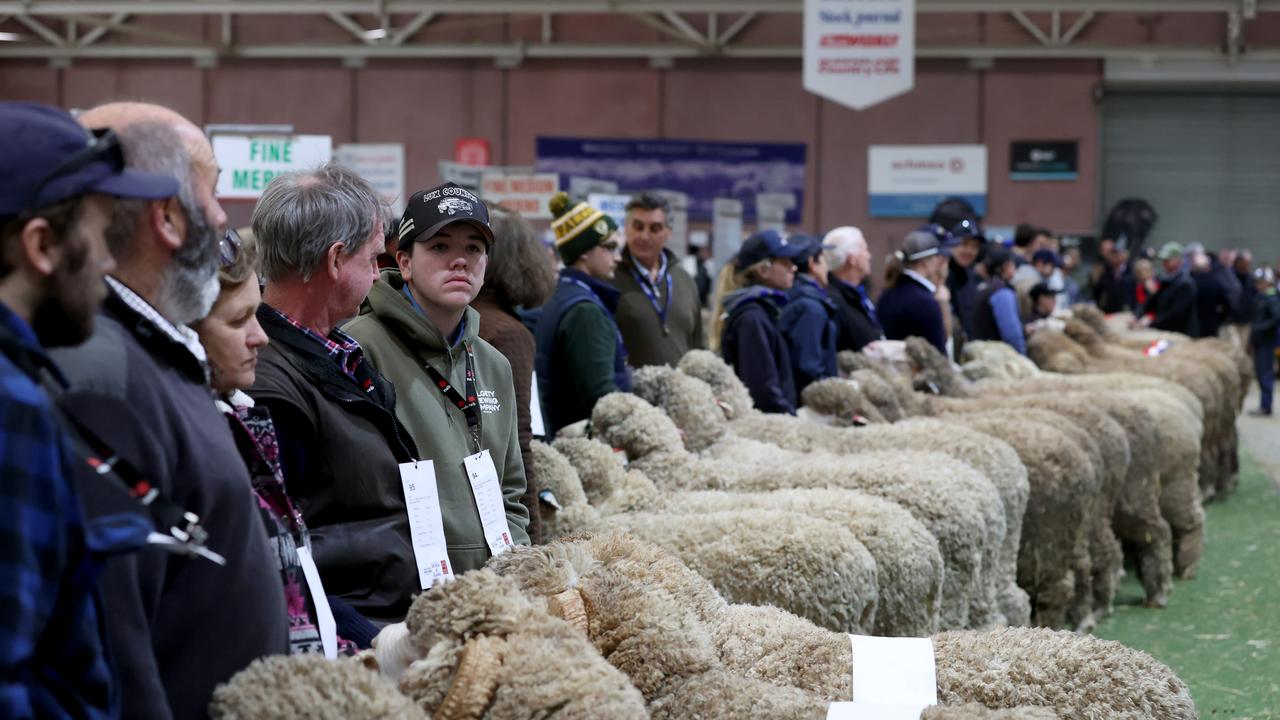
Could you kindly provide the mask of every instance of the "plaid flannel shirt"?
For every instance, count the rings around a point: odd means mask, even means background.
[[[73,482],[73,449],[57,418],[51,400],[37,383],[41,370],[61,379],[29,325],[0,303],[0,449],[0,595],[0,717],[112,717],[119,712],[104,648],[95,585],[98,564],[90,557],[85,521]]]
[[[363,350],[357,341],[335,326],[330,332],[328,337],[322,336],[276,308],[269,306],[264,306],[283,320],[323,346],[327,354],[334,359],[346,375],[363,386],[361,379],[357,377],[357,369],[363,360]]]

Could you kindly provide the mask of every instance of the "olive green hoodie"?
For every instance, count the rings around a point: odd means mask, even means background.
[[[433,459],[449,557],[456,574],[481,567],[490,556],[479,516],[464,469],[463,458],[476,452],[463,412],[446,399],[425,370],[424,363],[430,364],[461,391],[465,386],[465,344],[471,344],[475,356],[476,386],[482,413],[481,447],[489,450],[501,481],[508,524],[513,542],[529,545],[527,533],[528,513],[521,500],[526,484],[518,437],[515,397],[510,364],[494,347],[478,337],[479,314],[469,306],[464,313],[464,340],[452,348],[439,330],[411,304],[403,291],[404,282],[398,270],[382,270],[381,281],[375,283],[359,314],[342,329],[360,342],[366,357],[397,390],[396,415],[412,436],[422,459]]]

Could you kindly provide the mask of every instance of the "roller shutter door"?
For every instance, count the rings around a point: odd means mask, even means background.
[[[1160,216],[1150,241],[1156,245],[1166,241],[1201,242],[1208,248],[1249,247],[1259,259],[1270,261],[1280,256],[1280,94],[1206,94],[1115,92],[1103,100],[1103,213],[1124,197],[1147,198]]]

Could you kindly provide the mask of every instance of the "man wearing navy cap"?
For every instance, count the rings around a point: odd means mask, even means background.
[[[72,438],[66,435],[40,382],[64,385],[60,371],[43,348],[82,342],[93,331],[95,315],[107,292],[102,278],[116,266],[103,238],[115,198],[160,199],[178,194],[174,179],[125,169],[117,138],[112,133],[89,133],[63,110],[30,103],[0,102],[0,418],[0,515],[5,518],[5,532],[0,533],[0,603],[6,610],[0,618],[0,717],[110,717],[119,713],[119,696],[107,660],[95,578],[107,538],[84,520],[76,488]],[[126,542],[146,539],[146,527],[132,533]]]

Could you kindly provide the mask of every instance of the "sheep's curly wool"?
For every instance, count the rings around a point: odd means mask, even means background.
[[[1038,376],[1041,372],[1034,362],[1018,352],[1006,343],[998,341],[969,341],[964,344],[961,371],[969,381],[1000,381],[1021,379]]]
[[[274,656],[258,659],[215,690],[208,714],[215,720],[282,720],[304,717],[320,720],[348,720],[352,718],[393,718],[407,720],[425,720],[428,715],[381,676],[353,660],[330,661],[321,655]]]
[[[557,450],[537,444],[534,455],[536,467],[559,498],[563,509],[549,514],[549,526],[556,532],[623,530],[668,549],[713,583],[719,592],[735,602],[778,605],[827,627],[856,632],[873,631],[879,595],[877,561],[845,524],[777,508],[727,505],[714,511],[696,512],[681,508],[679,503],[657,503],[658,492],[641,473],[623,471],[608,447],[582,438],[557,441],[581,462],[582,472],[576,471]],[[598,509],[578,505],[580,477],[593,477],[591,484],[598,488],[610,483],[624,491],[621,498],[609,495],[600,499]],[[647,485],[647,491],[630,495],[625,491]],[[631,512],[630,502],[652,512]],[[561,513],[574,522],[567,526]]]
[[[1006,709],[994,710],[975,703],[967,703],[959,706],[947,706],[937,705],[927,708],[922,712],[920,720],[1058,720],[1061,716],[1050,708],[1028,706]]]
[[[562,620],[550,616],[523,596],[514,582],[484,569],[462,574],[454,582],[439,584],[415,598],[406,621],[412,642],[421,652],[422,658],[412,663],[400,681],[400,690],[431,711],[438,711],[455,682],[462,656],[472,644],[483,641],[501,644],[501,659],[489,669],[496,684],[488,698],[483,698],[483,717],[495,719],[540,716],[579,720],[598,717],[645,718],[644,700],[623,674],[602,660],[581,633]]]
[[[937,538],[946,564],[942,607],[943,627],[966,627],[971,603],[985,605],[989,614],[995,616],[997,590],[993,582],[984,586],[983,566],[994,567],[1006,532],[1003,507],[991,482],[963,463],[941,454],[870,453],[858,456],[789,453],[774,446],[759,445],[754,453],[742,446],[736,458],[702,459],[688,453],[680,444],[677,429],[665,414],[634,395],[614,393],[598,401],[591,421],[602,439],[626,451],[633,467],[645,473],[663,492],[684,489],[713,489],[750,492],[794,487],[856,489],[897,502],[917,517]]]
[[[590,537],[579,537],[535,548],[518,548],[491,561],[494,570],[515,580],[526,592],[546,597],[589,582],[595,575],[620,573],[641,586],[661,588],[663,597],[683,603],[704,625],[726,668],[777,686],[800,688],[826,701],[851,700],[852,649],[847,635],[823,629],[778,609],[728,605],[718,598],[707,582],[662,551],[616,533]],[[977,704],[996,709],[1031,705],[1050,708],[1065,718],[1193,720],[1197,716],[1187,687],[1166,667],[1145,654],[1114,643],[1072,633],[1028,628],[1008,628],[990,631],[959,631],[933,635],[940,700],[947,705]],[[624,602],[612,606],[614,612],[624,612],[635,606]],[[661,656],[654,659],[655,666],[666,666]],[[690,643],[667,636],[662,641]],[[637,654],[649,645],[635,644]],[[601,618],[593,628],[609,625]],[[683,652],[673,648],[661,652]]]
[[[994,588],[997,599],[983,598],[971,607],[970,626],[979,627],[1002,623],[1025,624],[1030,619],[1027,595],[1016,585],[1016,563],[1021,525],[1028,494],[1026,471],[1012,448],[998,440],[951,423],[931,420],[899,425],[878,424],[859,429],[833,428],[785,416],[761,414],[753,409],[748,413],[737,413],[727,432],[716,432],[720,439],[706,450],[704,456],[735,461],[757,456],[767,464],[772,445],[799,452],[825,451],[843,456],[877,450],[944,452],[983,474],[999,492],[1007,532],[995,562],[984,563],[984,585]],[[725,420],[718,421],[705,398],[707,382],[667,368],[649,370],[636,384],[639,395],[653,397],[687,438],[694,429],[712,424],[725,425]],[[713,380],[709,385],[736,396],[746,392],[732,370],[717,357],[691,353],[686,357],[701,376]],[[831,396],[834,402],[859,394],[858,389],[841,380],[826,380],[813,383],[805,394],[816,391]],[[880,387],[883,394],[893,398],[893,389],[872,371],[860,371],[868,386]],[[667,400],[674,397],[702,398],[700,406]],[[768,443],[740,442],[740,436]]]
[[[582,439],[557,440],[554,446],[577,470],[577,476],[595,487],[613,486],[625,491],[603,494],[593,505],[614,512],[643,509],[680,516],[683,523],[687,517],[738,511],[769,512],[771,516],[793,513],[806,517],[830,521],[851,532],[870,553],[875,562],[878,597],[873,628],[861,625],[871,633],[884,636],[922,636],[937,631],[944,564],[935,538],[912,514],[893,502],[852,490],[790,489],[758,493],[738,493],[705,491],[658,493],[650,482],[646,493],[625,492],[640,473],[623,470],[608,445]],[[573,482],[562,466],[549,464],[538,468],[557,484]],[[739,602],[746,601],[722,589],[715,578],[724,572],[702,572],[722,593]],[[739,560],[728,563],[729,573],[738,573],[752,562]],[[681,548],[660,541],[692,565]],[[799,612],[824,627],[841,628]],[[777,583],[777,578],[766,578],[764,584]],[[812,581],[799,580],[801,588]],[[538,457],[547,451],[540,449]]]

